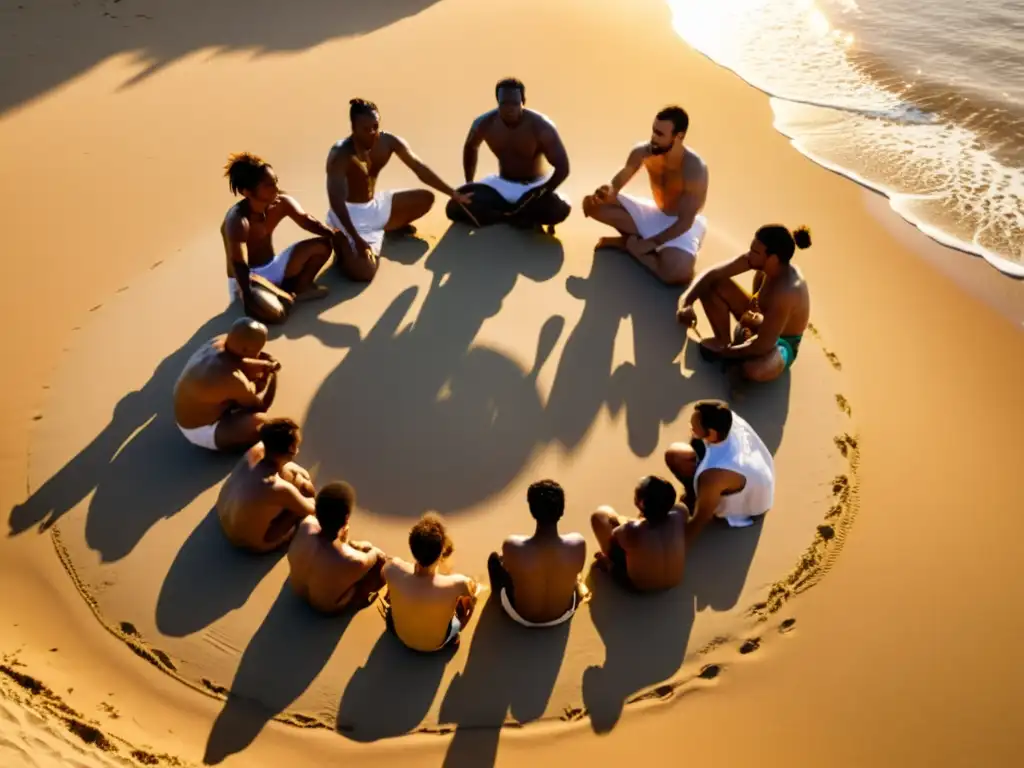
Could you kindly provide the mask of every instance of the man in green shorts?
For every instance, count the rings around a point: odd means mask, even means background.
[[[748,253],[708,269],[699,276],[681,298],[678,313],[679,322],[688,328],[696,324],[695,302],[700,302],[714,335],[700,342],[702,356],[707,360],[738,364],[742,375],[748,380],[762,382],[773,381],[794,363],[810,314],[810,300],[807,282],[798,268],[791,261],[796,249],[807,249],[811,243],[809,230],[802,227],[792,232],[782,225],[773,224],[761,227],[756,233]],[[747,271],[754,271],[753,293],[749,294],[734,279]],[[738,320],[735,332],[731,327],[731,318]]]

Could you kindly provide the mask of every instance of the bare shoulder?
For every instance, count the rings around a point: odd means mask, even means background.
[[[276,204],[286,211],[291,212],[298,210],[299,206],[297,199],[291,195],[282,192],[278,197]]]
[[[543,113],[534,110],[526,109],[524,111],[529,118],[532,126],[538,134],[551,133],[557,134],[557,127],[552,119]]]
[[[493,126],[498,116],[498,109],[493,109],[482,114],[475,118],[471,126],[472,132],[485,132]]]
[[[565,534],[561,537],[564,544],[573,547],[578,547],[582,546],[585,547],[586,543],[586,538],[581,533],[575,532]]]
[[[686,148],[683,165],[683,172],[686,177],[691,180],[696,180],[705,179],[708,174],[708,169],[706,163],[700,155],[690,148]]]
[[[382,148],[389,154],[400,148],[404,148],[408,146],[408,142],[402,137],[397,134],[381,131],[376,148]]]
[[[347,161],[349,157],[353,154],[352,144],[349,138],[345,138],[334,143],[329,151],[327,161],[328,168],[337,164]]]
[[[629,158],[631,162],[640,163],[653,156],[651,150],[650,142],[639,142],[630,149]]]
[[[245,240],[248,234],[249,226],[249,221],[248,216],[241,202],[234,204],[227,212],[223,224],[223,228],[228,237],[235,240]]]
[[[506,551],[518,549],[524,545],[527,537],[520,535],[511,535],[506,537],[503,543],[503,550]]]

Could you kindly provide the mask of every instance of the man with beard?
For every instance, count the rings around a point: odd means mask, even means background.
[[[345,275],[354,281],[369,282],[375,275],[385,232],[413,233],[415,229],[410,225],[430,211],[435,195],[427,189],[393,191],[377,189],[377,177],[395,154],[426,184],[442,192],[460,204],[467,204],[471,198],[452,189],[421,161],[402,138],[380,130],[380,114],[376,105],[363,99],[351,99],[350,104],[351,135],[335,144],[329,152],[326,166],[329,203],[328,222],[335,230],[334,243],[337,264]]]
[[[552,122],[539,112],[526,109],[525,85],[517,79],[507,78],[496,85],[497,108],[477,118],[472,125],[462,153],[467,184],[458,191],[472,197],[472,202],[466,205],[453,198],[445,211],[452,221],[481,226],[504,222],[523,229],[536,229],[547,226],[549,234],[553,234],[555,226],[567,218],[571,209],[569,201],[555,191],[569,175],[569,160],[557,130]],[[474,182],[480,145],[484,142],[498,159],[499,173]],[[542,173],[542,158],[553,167],[548,173]]]
[[[665,283],[671,285],[687,285],[693,278],[696,256],[706,231],[706,219],[700,213],[707,199],[708,170],[703,160],[684,144],[690,118],[680,106],[669,106],[656,115],[650,141],[636,146],[629,154],[625,166],[612,180],[583,201],[584,214],[618,230],[619,236],[602,238],[596,247],[625,250]],[[620,191],[633,177],[643,165],[649,174],[653,200],[634,197]]]

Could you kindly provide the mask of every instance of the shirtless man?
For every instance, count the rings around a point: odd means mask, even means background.
[[[246,452],[222,486],[215,507],[222,527],[229,541],[237,547],[255,553],[270,552],[284,545],[295,534],[297,523],[313,511],[314,488],[307,471],[294,462],[301,443],[299,426],[290,419],[270,419],[259,430],[260,441]]]
[[[688,328],[696,324],[695,302],[700,302],[712,328],[714,337],[701,341],[701,355],[710,360],[736,361],[745,379],[758,382],[773,381],[790,367],[796,359],[803,334],[809,322],[810,298],[807,283],[801,272],[791,261],[796,248],[807,249],[811,243],[809,231],[804,227],[792,232],[780,225],[768,225],[758,229],[747,253],[709,269],[699,277],[681,299],[678,314],[679,321]],[[754,269],[753,295],[747,293],[733,278]],[[734,335],[731,331],[730,315],[739,321]]]
[[[295,301],[322,297],[328,290],[314,281],[331,255],[333,230],[306,213],[294,198],[280,191],[276,174],[270,165],[254,154],[243,152],[230,155],[225,171],[232,194],[241,194],[243,199],[227,212],[221,229],[227,260],[228,290],[232,300],[240,296],[246,313],[264,322],[277,323],[282,321]],[[275,256],[272,238],[274,230],[286,217],[317,237],[295,243]],[[255,285],[277,298],[278,302],[265,302]]]
[[[497,108],[482,115],[473,122],[464,146],[463,157],[466,183],[459,191],[473,197],[470,205],[462,205],[454,200],[448,203],[446,213],[452,221],[481,226],[504,222],[523,229],[536,229],[547,225],[549,234],[553,234],[555,226],[567,218],[571,209],[569,201],[555,191],[569,176],[569,159],[555,125],[545,115],[525,108],[525,86],[521,81],[509,77],[496,85]],[[500,172],[474,183],[480,145],[485,142],[497,158]],[[542,173],[542,158],[553,167],[548,173]]]
[[[601,550],[596,556],[596,566],[607,571],[624,587],[638,591],[657,591],[670,588],[680,583],[683,577],[685,561],[685,531],[687,510],[682,504],[676,509],[676,491],[668,481],[656,476],[647,476],[640,481],[635,490],[634,503],[640,512],[640,518],[631,520],[617,515],[611,507],[601,507],[591,516],[592,527]]]
[[[452,553],[453,547],[442,522],[436,515],[426,514],[410,529],[409,544],[415,563],[411,564],[395,557],[384,566],[383,575],[387,585],[387,622],[389,627],[408,648],[423,652],[433,652],[447,647],[458,648],[460,633],[470,619],[476,603],[479,589],[477,583],[469,576],[446,573],[445,561]]]
[[[578,607],[581,596],[580,574],[586,564],[586,541],[580,533],[560,535],[557,524],[564,512],[565,497],[562,487],[552,480],[543,480],[530,485],[527,494],[527,501],[531,515],[537,523],[535,533],[530,537],[518,535],[509,536],[503,543],[501,556],[496,551],[489,556],[488,569],[491,589],[499,597],[510,618],[524,626],[537,627],[554,626],[570,619]]]
[[[327,159],[326,167],[329,204],[328,223],[337,230],[334,239],[336,262],[348,279],[368,283],[375,275],[385,232],[415,232],[412,222],[425,215],[433,205],[435,194],[427,189],[394,191],[377,189],[378,176],[394,155],[398,156],[423,182],[462,204],[467,204],[470,198],[452,189],[421,161],[401,137],[380,130],[380,113],[374,103],[361,99],[351,99],[350,104],[351,135],[332,146]]]
[[[213,451],[232,451],[248,449],[259,440],[259,430],[268,419],[266,412],[271,406],[276,393],[277,373],[281,364],[263,350],[267,337],[267,327],[257,321],[243,316],[233,323],[228,333],[217,336],[204,344],[189,358],[174,388],[174,406],[176,422],[184,436],[193,444]]]
[[[618,230],[619,236],[602,238],[596,247],[625,250],[668,285],[686,285],[693,279],[696,257],[706,231],[706,219],[700,212],[705,204],[708,187],[708,170],[703,160],[683,143],[690,122],[687,113],[679,106],[669,106],[656,115],[650,140],[631,149],[624,168],[608,183],[583,200],[584,214]],[[648,172],[653,200],[634,197],[620,192],[643,165]]]
[[[691,419],[691,442],[671,444],[665,455],[666,465],[684,485],[694,513],[686,525],[686,547],[690,547],[700,533],[713,518],[721,518],[731,527],[745,527],[760,521],[774,502],[774,463],[770,452],[750,425],[721,401],[706,400],[696,403]]]
[[[289,582],[296,594],[307,601],[314,609],[327,614],[335,614],[348,609],[359,610],[370,604],[384,584],[382,570],[387,558],[383,552],[369,543],[349,540],[350,515],[355,504],[355,491],[348,483],[336,482],[325,485],[316,496],[314,516],[307,517],[300,523],[287,555],[290,568]]]

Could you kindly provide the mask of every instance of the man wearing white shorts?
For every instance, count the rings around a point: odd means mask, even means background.
[[[569,159],[556,127],[545,115],[525,107],[525,86],[519,79],[507,78],[497,82],[494,92],[499,106],[474,120],[464,145],[463,160],[466,183],[459,191],[473,198],[467,207],[453,200],[448,204],[446,213],[450,220],[476,226],[506,223],[521,229],[548,229],[548,234],[554,234],[554,228],[569,216],[572,205],[556,190],[569,176]],[[496,157],[500,172],[475,181],[480,146],[485,143]],[[543,159],[552,167],[543,173]]]
[[[707,221],[700,213],[706,202],[709,172],[702,159],[683,143],[690,122],[687,113],[679,106],[669,106],[658,113],[654,122],[650,141],[636,146],[631,151],[624,166],[610,182],[583,200],[583,214],[618,230],[619,236],[602,238],[597,247],[625,250],[668,285],[686,286],[693,278],[696,257],[706,232]],[[623,194],[621,190],[633,177],[643,165],[649,174],[653,200]]]
[[[229,302],[239,297],[247,314],[263,322],[279,323],[295,301],[322,297],[328,292],[326,287],[316,284],[315,279],[331,256],[333,230],[304,211],[296,199],[281,192],[275,171],[265,160],[249,152],[241,152],[230,155],[225,170],[231,191],[244,198],[227,212],[221,228],[227,261]],[[295,243],[275,255],[272,237],[274,230],[285,218],[289,218],[299,226],[317,237]],[[262,300],[261,291],[252,290],[257,287],[279,300],[281,306],[275,307]]]
[[[415,155],[403,138],[380,130],[380,112],[374,103],[361,99],[351,99],[350,104],[351,135],[331,146],[326,165],[327,187],[330,209],[326,218],[335,231],[333,241],[336,254],[336,264],[349,279],[367,283],[375,276],[385,232],[414,233],[412,223],[426,214],[434,204],[434,193],[426,189],[391,191],[377,191],[377,177],[395,154],[424,182],[462,204],[468,203],[471,198],[457,192],[443,181]]]
[[[268,421],[267,412],[274,400],[280,363],[263,350],[267,340],[267,326],[251,318],[241,317],[233,323],[228,333],[217,336],[205,343],[191,355],[179,377],[173,392],[175,420],[184,437],[192,444],[211,451],[229,451],[246,450],[259,441],[259,430]]]

